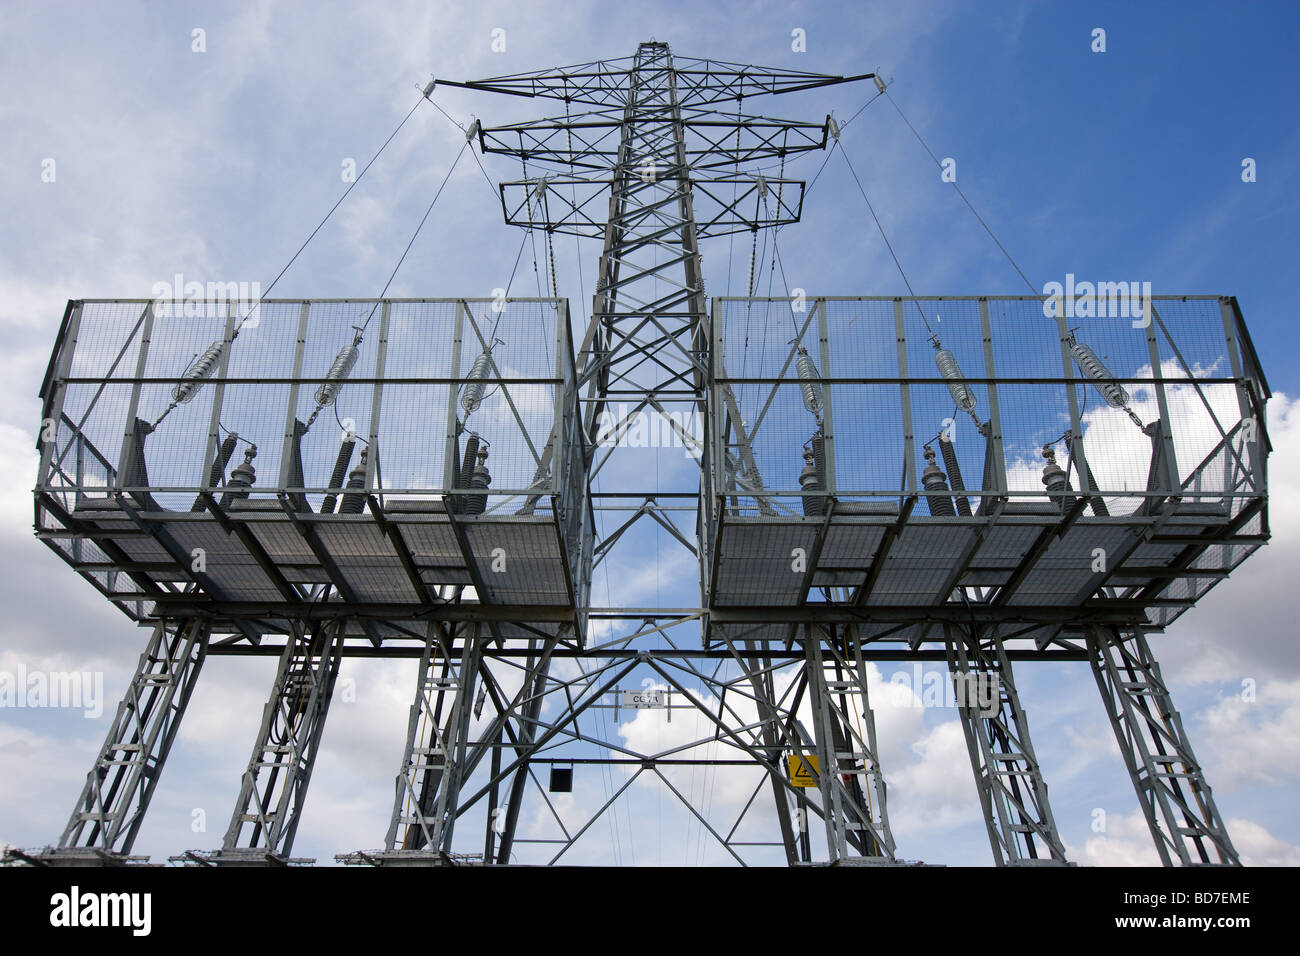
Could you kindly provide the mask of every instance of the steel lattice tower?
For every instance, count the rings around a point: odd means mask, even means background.
[[[593,450],[588,473],[596,475],[619,450],[596,447],[603,415],[607,434],[623,435],[636,417],[654,411],[670,424],[681,407],[708,416],[713,372],[704,279],[699,248],[700,238],[774,228],[798,220],[804,183],[761,173],[762,167],[826,145],[830,124],[779,120],[716,108],[761,96],[873,78],[871,74],[848,78],[696,60],[675,60],[666,43],[642,43],[632,58],[460,84],[470,89],[549,98],[596,108],[585,115],[481,130],[482,149],[559,173],[502,184],[506,220],[554,233],[603,238],[591,315],[579,351],[579,386],[585,394],[581,420]],[[818,638],[806,639],[808,693],[820,715],[814,733],[795,725],[776,698],[771,661],[757,644],[723,640],[747,675],[752,703],[761,712],[758,740],[741,741],[744,725],[734,710],[703,711],[754,760],[768,767],[784,853],[790,863],[800,860],[799,840],[791,816],[783,754],[806,752],[852,772],[824,784],[826,830],[832,860],[851,854],[892,861],[893,852],[873,734],[850,740],[848,700],[853,697],[871,725],[862,660],[823,660]],[[589,557],[606,558],[633,524],[651,519],[700,559],[702,607],[688,614],[643,615],[642,630],[652,633],[705,614],[710,551],[685,539],[658,502],[698,496],[704,482],[698,477],[679,487],[620,492],[607,498],[591,487],[592,502],[616,505],[626,517],[603,539],[593,532]],[[722,461],[715,461],[700,447],[701,466],[723,469],[731,486],[758,491],[764,486],[730,388],[721,390],[736,432]],[[528,764],[519,762],[496,859],[508,861],[518,815],[518,785]],[[609,185],[608,220],[601,224],[590,217],[592,170]],[[700,704],[678,675],[643,651],[641,658],[669,688]],[[706,197],[711,207],[707,218],[697,219],[696,196]],[[578,720],[580,708],[573,708],[552,726]],[[692,676],[708,687],[708,675],[691,667]],[[699,442],[696,436],[682,432],[683,443]]]
[[[1061,401],[1069,419],[1067,472],[1049,458],[1038,500],[1019,506],[1008,483],[1000,400],[1022,385],[995,367],[1018,308],[1039,309],[1038,297],[953,297],[944,323],[985,366],[967,379],[931,332],[941,376],[915,370],[917,297],[850,300],[871,317],[858,326],[827,296],[801,312],[777,301],[796,332],[775,379],[729,370],[728,300],[707,300],[700,240],[776,231],[801,219],[805,182],[785,176],[789,160],[839,141],[837,123],[775,119],[745,110],[752,101],[849,82],[882,81],[675,57],[665,43],[644,42],[631,57],[441,86],[560,102],[565,115],[469,131],[480,152],[520,161],[524,175],[498,185],[505,221],[545,238],[552,297],[525,301],[556,321],[555,414],[545,442],[527,442],[532,483],[500,492],[515,510],[485,521],[485,454],[470,442],[455,391],[489,372],[523,428],[509,388],[531,380],[498,366],[469,299],[376,301],[377,355],[346,387],[374,388],[367,449],[380,447],[382,388],[423,387],[384,369],[407,312],[446,304],[449,335],[448,403],[442,504],[393,501],[411,489],[381,485],[376,453],[324,485],[304,473],[302,397],[320,378],[303,355],[318,302],[279,302],[296,333],[291,374],[268,379],[289,392],[275,500],[257,504],[225,478],[219,414],[223,391],[247,380],[230,366],[240,325],[230,312],[209,369],[215,398],[191,511],[177,516],[157,507],[146,467],[153,425],[136,413],[148,399],[152,304],[130,332],[142,338],[119,465],[107,461],[63,407],[89,305],[72,302],[43,394],[48,420],[66,423],[67,445],[43,445],[37,528],[60,554],[155,633],[59,845],[40,860],[94,863],[126,860],[202,663],[212,654],[275,654],[277,673],[221,850],[182,858],[204,864],[288,863],[342,657],[390,653],[418,660],[417,681],[384,849],[339,856],[363,864],[510,863],[524,844],[553,843],[555,863],[644,775],[672,795],[734,862],[765,851],[790,863],[898,863],[868,686],[873,660],[946,662],[956,689],[993,688],[987,702],[959,697],[958,709],[995,863],[1061,865],[1067,861],[1013,674],[1013,661],[1089,660],[1159,853],[1166,864],[1239,862],[1144,634],[1168,623],[1266,539],[1264,382],[1234,299],[1209,297],[1194,317],[1222,334],[1233,374],[1190,385],[1210,414],[1218,441],[1190,475],[1177,466],[1164,366],[1169,354],[1190,368],[1160,313],[1131,341],[1150,372],[1159,418],[1142,425],[1118,381],[1092,352],[1090,367],[1060,313],[1044,327],[1049,358],[1059,344]],[[695,607],[603,608],[592,596],[595,570],[618,554],[634,565],[648,532],[685,550],[700,573]],[[1131,514],[1112,516],[1117,497],[1088,465],[1076,385],[1092,385],[1136,423],[1151,448],[1147,484]],[[853,388],[886,388],[899,409],[902,487],[837,484],[835,458],[849,459]],[[593,722],[614,695],[648,674],[656,708],[687,712],[707,733],[655,753],[603,735]],[[970,411],[985,470],[977,487],[965,488],[953,443],[940,435],[944,466],[918,467],[921,405],[928,389]],[[802,474],[765,480],[755,444],[779,389],[801,398],[817,425]],[[602,491],[600,477],[637,464],[618,440],[647,415],[662,421],[693,464]],[[556,291],[553,238],[569,235],[603,242],[590,309],[570,336],[567,307]],[[564,765],[614,769],[604,803],[577,828],[567,828],[535,774]],[[728,830],[671,778],[695,767],[748,774],[754,787]],[[870,328],[894,372],[845,371],[834,350]],[[502,553],[563,598],[525,599],[542,585],[497,582],[487,556],[494,534],[516,535]],[[186,570],[195,534],[209,534],[244,576],[235,581],[219,566]],[[553,815],[562,836],[538,840],[523,834],[525,806]],[[1203,388],[1223,384],[1241,421],[1225,425]],[[86,501],[82,471],[102,469],[109,501]],[[1226,485],[1209,504],[1203,486],[1218,474]],[[757,838],[741,824],[771,810]],[[1091,556],[1099,541],[1110,558],[1103,568]],[[365,576],[381,566],[397,585]],[[57,492],[75,487],[75,508]],[[76,476],[61,464],[74,451]]]

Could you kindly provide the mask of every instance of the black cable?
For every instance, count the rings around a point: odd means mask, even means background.
[[[1034,286],[979,213],[953,178],[951,184],[963,201],[1019,275],[1031,292],[1038,294],[1039,290]],[[921,145],[939,167],[943,169],[943,164],[903,113],[895,101],[889,96],[890,102]]]
[[[886,91],[880,90],[870,99],[851,117],[844,123],[839,126],[841,134],[848,126]]]
[[[927,330],[930,334],[931,341],[935,341],[935,334],[917,299],[916,295],[896,253],[885,232],[846,152],[837,141],[836,145],[849,168],[854,180],[863,196],[870,213],[898,269]]]
[[[507,299],[521,259],[524,248],[527,243],[531,230],[525,230],[523,239],[519,248],[514,265],[505,289],[505,297]],[[495,341],[497,327],[503,314],[504,310],[497,315],[488,341]]]
[[[379,295],[359,333],[358,338],[363,334],[390,286],[432,211],[432,210],[469,144],[465,142],[456,157],[407,244],[402,254]]]
[[[253,447],[256,447],[256,443],[250,441],[227,427],[219,420],[217,424],[220,430],[235,438],[237,442],[243,442]]]
[[[454,125],[459,128],[462,132],[467,132],[467,128],[452,117],[435,101],[430,98],[428,99],[436,109]]]
[[[467,143],[469,134],[468,128],[455,119],[435,101],[430,98],[430,101],[438,111],[463,133],[467,135]],[[471,150],[471,154],[474,156],[476,163],[480,169],[495,199],[499,198],[497,190],[478,155]]]
[[[253,312],[260,305],[302,252],[360,181],[371,166],[379,157],[418,108],[424,97],[422,96],[398,125],[375,154],[366,164],[356,178],[347,188],[286,264],[254,305],[240,320],[235,327],[235,333]]]
[[[806,187],[802,195],[805,202],[809,194],[827,165],[834,150],[834,145],[827,152],[818,170]],[[851,122],[859,116],[884,93],[880,91],[869,100],[847,121],[838,127],[841,135]],[[777,226],[774,231],[779,232],[783,226]],[[835,143],[839,142],[837,136]]]
[[[337,401],[332,406],[340,431],[346,435],[368,447],[370,442],[363,438],[354,430],[350,430],[343,426],[338,412]]]
[[[471,147],[470,152],[489,187],[494,199],[498,199],[499,195],[478,154]],[[507,297],[522,256],[523,247],[527,242],[530,230],[525,229],[525,236],[518,253],[508,282],[505,291]],[[468,133],[467,128],[448,113],[436,101],[429,99],[435,108],[455,126],[463,132]],[[499,312],[489,339],[494,339],[501,316]],[[568,107],[566,102],[566,117]],[[467,139],[467,143],[471,142]]]

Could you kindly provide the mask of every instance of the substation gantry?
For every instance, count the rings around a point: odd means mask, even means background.
[[[699,244],[715,237],[772,238],[800,219],[808,185],[787,171],[807,152],[841,149],[839,122],[773,119],[746,107],[849,82],[886,94],[876,75],[836,76],[673,56],[666,43],[645,42],[629,57],[474,81],[428,85],[563,103],[563,116],[467,130],[467,149],[519,161],[523,176],[495,184],[505,220],[544,241],[551,294],[491,299],[258,300],[255,312],[120,299],[70,301],[42,389],[44,423],[35,503],[37,536],[152,635],[57,847],[19,854],[30,863],[126,864],[205,660],[234,654],[276,657],[276,674],[222,845],[172,858],[193,865],[297,864],[292,848],[344,658],[405,657],[419,664],[384,849],[339,854],[353,865],[567,863],[598,821],[619,838],[618,805],[657,787],[723,862],[898,864],[868,683],[880,661],[947,666],[995,863],[1063,865],[1067,860],[1013,673],[1013,662],[1089,661],[1156,847],[1164,864],[1239,863],[1148,642],[1267,539],[1265,380],[1233,297],[1160,296],[1117,318],[1041,296],[758,296],[752,268],[746,296],[707,296]],[[627,608],[595,600],[594,570],[643,566],[662,540],[699,568],[698,603]],[[556,288],[553,243],[562,235],[602,242],[590,313],[574,322]],[[617,720],[650,712],[678,730],[662,748],[644,748]],[[649,419],[671,440],[651,452],[620,440]],[[739,797],[711,801],[722,779]]]

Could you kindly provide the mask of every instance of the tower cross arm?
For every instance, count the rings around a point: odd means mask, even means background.
[[[698,58],[674,57],[670,69],[676,81],[680,106],[687,107],[760,95],[787,93],[877,78],[875,72],[846,76],[741,64]],[[629,87],[627,80],[635,68],[635,57],[624,57],[543,70],[465,81],[438,79],[437,85],[532,98],[540,97],[598,106],[621,106],[626,104]]]

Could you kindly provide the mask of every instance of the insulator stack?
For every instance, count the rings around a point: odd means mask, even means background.
[[[1042,477],[1042,481],[1050,497],[1068,508],[1072,500],[1065,494],[1070,490],[1068,484],[1068,475],[1056,462],[1054,449],[1050,446],[1043,446],[1042,455],[1047,462]]]
[[[798,477],[801,489],[806,492],[820,490],[814,452],[805,445],[803,452],[804,465]],[[818,495],[810,494],[805,494],[802,498],[803,513],[805,517],[815,517],[824,514],[824,503],[825,499]]]
[[[231,433],[223,441],[211,466],[208,481],[208,488],[213,489],[220,487],[224,477],[226,467],[233,456],[238,438],[237,434]],[[203,511],[205,507],[203,497],[198,496],[191,508],[192,513]]]
[[[976,396],[964,380],[964,375],[954,355],[949,350],[942,348],[937,338],[933,342],[935,350],[935,362],[957,407],[966,412],[979,423],[974,411],[977,404]]]
[[[1109,406],[1124,410],[1133,421],[1141,428],[1142,422],[1129,408],[1131,398],[1122,385],[1115,381],[1111,381],[1114,377],[1106,366],[1089,346],[1076,340],[1072,335],[1067,335],[1067,344],[1081,373],[1092,379],[1095,388]]]
[[[814,457],[819,490],[828,490],[825,450],[825,438],[820,428],[811,441],[811,447]],[[827,499],[823,498],[823,514],[825,511]]]
[[[461,395],[460,404],[467,415],[473,413],[481,404],[486,386],[486,381],[492,369],[492,360],[489,348],[480,354],[471,367],[467,375],[467,380]]]
[[[255,480],[255,470],[252,463],[257,453],[256,445],[251,445],[246,449],[244,461],[233,470],[226,485],[227,492],[222,496],[220,503],[223,508],[228,507],[235,498],[246,498]]]
[[[927,492],[949,492],[946,475],[937,466],[935,462],[935,453],[931,447],[927,445],[924,449],[924,454],[927,461],[927,465],[922,474],[922,484]],[[940,516],[951,517],[956,515],[952,499],[946,495],[926,496],[931,516]]]
[[[953,492],[957,493],[954,500],[957,514],[967,517],[971,516],[972,512],[969,500],[963,493],[965,488],[953,442],[941,436],[939,440],[940,451],[944,461],[950,488]]]
[[[478,448],[474,465],[472,469],[468,483],[468,487],[474,489],[475,493],[466,495],[464,501],[464,513],[472,515],[478,515],[483,513],[486,507],[487,497],[486,491],[490,484],[491,477],[486,465],[488,454],[488,448],[484,446]]]
[[[822,412],[823,408],[822,389],[817,368],[804,347],[799,346],[796,364],[804,406],[820,424],[822,420]]]
[[[194,359],[182,376],[182,380],[173,387],[171,394],[173,406],[187,403],[193,399],[207,379],[211,376],[218,366],[226,344],[224,339],[215,341],[202,353]]]
[[[367,449],[363,449],[357,465],[349,474],[345,492],[343,496],[339,510],[339,514],[361,514],[365,503],[366,469]]]
[[[349,435],[343,439],[329,482],[328,488],[342,488],[343,484],[356,442],[354,437]],[[336,505],[337,496],[331,491],[322,499],[321,514],[333,513]]]

